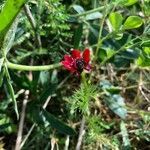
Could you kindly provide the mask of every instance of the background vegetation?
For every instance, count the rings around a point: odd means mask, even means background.
[[[120,150],[125,149],[142,150],[146,150],[150,149],[150,67],[150,0],[58,0],[1,0],[0,3],[0,150],[18,149],[49,150],[60,149],[71,150],[75,149],[92,150]],[[63,69],[60,63],[63,59],[63,55],[71,53],[71,49],[78,49],[83,50],[88,47],[91,52],[91,61],[92,69],[90,73],[77,76]]]

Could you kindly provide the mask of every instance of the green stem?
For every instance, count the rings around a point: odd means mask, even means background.
[[[99,48],[100,48],[104,41],[110,39],[112,37],[114,36],[112,35],[117,35],[115,34],[123,32],[123,30],[118,30],[120,31],[114,31],[110,33],[109,33],[104,37],[100,40],[99,38],[98,41],[98,42],[95,54],[95,60],[96,60],[99,52]]]
[[[82,79],[82,83],[84,84],[84,87],[87,87],[86,75],[84,71],[83,71],[81,75]]]
[[[99,51],[99,49],[101,47],[103,40],[105,40],[105,39],[101,39],[101,36],[102,36],[103,25],[104,25],[105,19],[107,15],[107,13],[105,12],[104,16],[103,17],[100,24],[100,30],[99,29],[98,44],[97,44],[97,48],[96,48],[95,57],[94,56],[95,60],[97,59],[98,56],[98,51]],[[101,40],[100,39],[101,39]]]
[[[114,5],[114,3],[110,3],[112,4],[107,4],[109,5],[99,7],[85,12],[79,14],[71,15],[71,17],[78,17],[87,15],[98,11],[104,10],[106,8],[112,8]]]
[[[124,44],[121,48],[112,54],[112,55],[101,62],[100,67],[105,64],[109,59],[110,61],[110,58],[114,57],[114,56],[122,51],[126,51],[126,49],[132,48],[132,47],[140,45],[142,42],[140,41],[138,42],[137,42],[131,45],[127,46],[128,43]],[[135,40],[134,38],[133,41]]]
[[[58,68],[62,66],[61,63],[58,63],[49,65],[37,66],[33,66],[21,65],[12,63],[8,61],[6,61],[6,64],[8,68],[22,71],[39,71],[46,70],[50,70]]]

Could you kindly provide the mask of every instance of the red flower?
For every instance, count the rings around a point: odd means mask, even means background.
[[[61,62],[66,69],[73,73],[77,73],[79,75],[84,69],[88,71],[92,70],[91,69],[91,66],[89,62],[90,62],[90,53],[89,49],[85,49],[83,53],[78,50],[72,50],[72,51],[71,55],[65,55],[64,57],[64,61]]]

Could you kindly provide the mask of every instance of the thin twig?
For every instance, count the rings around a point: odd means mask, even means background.
[[[51,138],[51,150],[55,150],[54,149],[56,142],[54,138]]]
[[[85,128],[85,117],[83,116],[81,123],[79,134],[77,143],[76,148],[76,150],[80,150],[81,149],[81,145],[82,143],[83,137],[85,133],[84,126]]]
[[[142,86],[140,86],[139,89],[141,93],[147,102],[150,102],[150,99],[147,97],[142,88]]]
[[[65,146],[64,150],[68,150],[69,146],[70,136],[68,134],[66,137]]]
[[[36,22],[30,10],[29,5],[25,4],[24,6],[24,10],[28,18],[30,23],[31,23],[31,25],[34,30],[36,38],[36,42],[37,42],[39,48],[43,47],[42,46],[40,35],[37,33],[37,27]]]
[[[28,18],[31,25],[34,30],[36,29],[36,23],[33,17],[29,7],[26,3],[24,6],[24,10],[26,14],[26,15]]]
[[[33,130],[35,128],[36,124],[35,122],[31,127],[28,133],[22,142],[20,147],[22,148],[25,143]],[[51,98],[51,96],[49,96],[43,106],[43,108],[44,110],[47,106]]]
[[[18,133],[16,141],[15,150],[20,150],[21,149],[20,145],[21,145],[22,136],[23,132],[24,121],[26,109],[28,98],[29,93],[28,89],[25,93],[25,99],[23,100],[23,104],[22,109],[21,116],[20,120],[19,125]]]
[[[28,133],[25,137],[21,143],[20,148],[22,148],[30,135],[34,128],[35,128],[36,124],[34,123],[31,127],[29,131],[28,132]]]
[[[139,85],[138,89],[142,95],[145,99],[146,100],[148,101],[146,102],[150,102],[150,100],[146,95],[143,90],[143,74],[141,70],[140,74]]]

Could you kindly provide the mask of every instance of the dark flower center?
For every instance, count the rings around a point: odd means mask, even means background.
[[[78,71],[81,72],[83,71],[84,67],[85,64],[83,59],[81,58],[82,59],[77,59],[76,62],[76,66]]]

